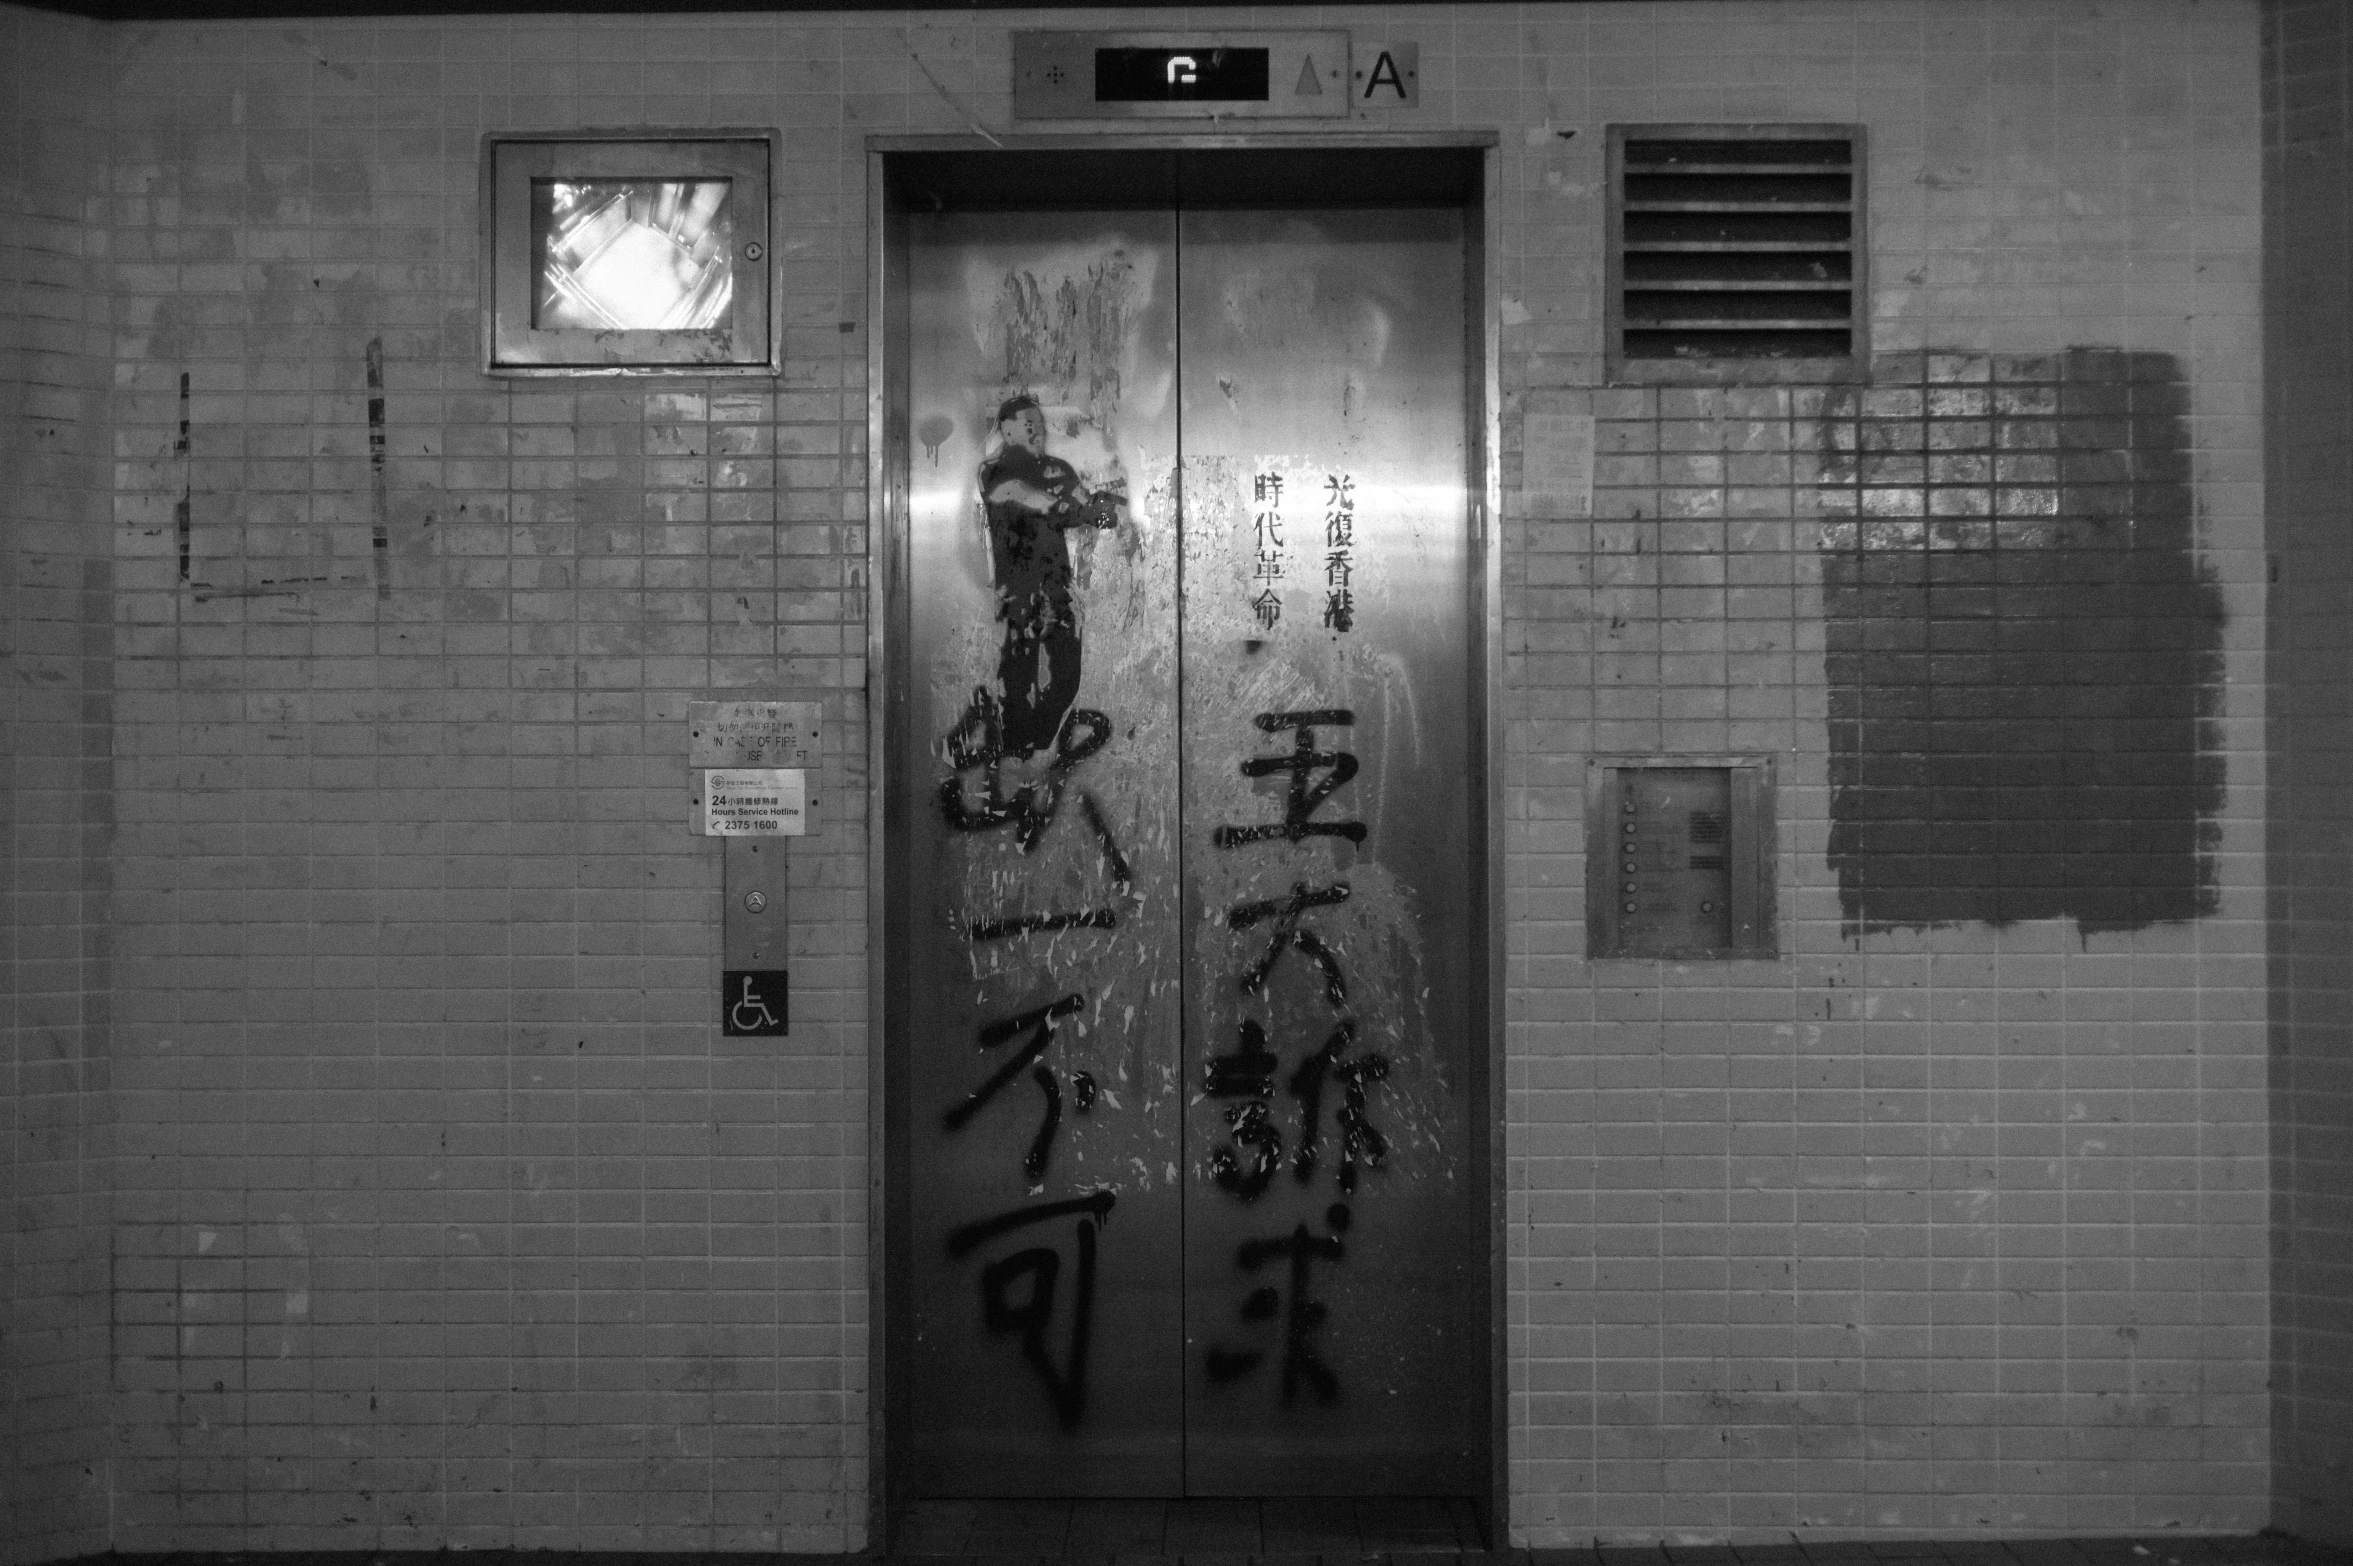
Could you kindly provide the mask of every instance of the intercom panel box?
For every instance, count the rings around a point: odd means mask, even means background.
[[[1678,960],[1759,958],[1774,955],[1772,863],[1772,767],[1769,758],[1667,757],[1597,758],[1589,762],[1587,794],[1587,920],[1589,957]]]

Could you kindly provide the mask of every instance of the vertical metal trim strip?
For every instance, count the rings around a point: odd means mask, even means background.
[[[1472,302],[1479,371],[1475,432],[1479,482],[1475,500],[1475,561],[1484,656],[1477,661],[1481,686],[1471,705],[1479,720],[1483,773],[1477,795],[1486,841],[1483,938],[1488,962],[1482,1065],[1485,1073],[1490,1291],[1488,1413],[1491,1483],[1487,1541],[1496,1549],[1510,1548],[1509,1307],[1506,1058],[1507,941],[1503,788],[1507,773],[1504,694],[1502,560],[1504,536],[1501,465],[1500,237],[1497,228],[1502,203],[1499,147],[1492,140],[1481,146],[1475,210],[1466,213],[1465,236],[1478,244]]]
[[[1590,960],[1616,955],[1619,942],[1611,884],[1615,874],[1604,875],[1601,869],[1613,861],[1609,842],[1612,815],[1609,809],[1610,785],[1616,781],[1615,770],[1588,756],[1584,800],[1585,822],[1585,915],[1587,924],[1586,957]]]
[[[496,132],[487,132],[479,138],[477,153],[480,165],[478,183],[478,248],[477,255],[479,372],[487,376],[496,359],[494,321],[498,309],[495,283],[497,254],[495,145],[498,138]]]
[[[1624,339],[1624,273],[1623,250],[1624,150],[1628,126],[1612,124],[1606,127],[1604,259],[1605,263],[1604,310],[1604,385],[1621,384],[1625,366]]]
[[[867,386],[868,460],[866,517],[867,643],[864,691],[868,757],[867,818],[867,1236],[866,1385],[868,1402],[866,1549],[872,1553],[887,1544],[892,1451],[888,1444],[889,1365],[892,1330],[887,1245],[896,1236],[887,1214],[889,1156],[887,963],[890,851],[896,846],[887,831],[890,703],[877,694],[897,672],[888,656],[888,637],[896,612],[886,558],[903,557],[891,495],[886,433],[888,308],[894,302],[885,280],[890,237],[887,219],[886,155],[870,142],[865,160],[867,221]]]
[[[1762,956],[1761,906],[1764,862],[1760,825],[1761,783],[1759,767],[1737,764],[1730,768],[1730,839],[1728,851],[1731,955],[1738,957]]]
[[[1872,232],[1871,215],[1875,204],[1869,198],[1868,126],[1859,122],[1845,128],[1850,140],[1850,351],[1852,380],[1868,382],[1872,374],[1872,325],[1876,314],[1871,285]]]
[[[1174,332],[1171,354],[1175,373],[1174,462],[1171,484],[1174,542],[1174,623],[1176,655],[1173,661],[1174,702],[1178,723],[1176,810],[1176,906],[1180,912],[1177,974],[1177,1059],[1180,1107],[1176,1117],[1177,1167],[1189,1174],[1188,1123],[1181,1086],[1189,1081],[1190,988],[1186,981],[1198,941],[1197,925],[1180,915],[1187,906],[1187,796],[1190,779],[1184,739],[1186,704],[1186,530],[1188,499],[1185,477],[1185,405],[1187,346],[1185,332],[1186,160],[1181,152],[1173,156],[1170,184],[1174,193],[1169,232],[1174,276],[1172,291]],[[1178,1475],[1180,1493],[1191,1496],[1191,1342],[1188,1203],[1180,1197],[1177,1206],[1178,1286],[1179,1290]]]

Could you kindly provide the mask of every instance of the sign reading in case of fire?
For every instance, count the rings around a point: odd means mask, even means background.
[[[816,799],[809,785],[809,772],[820,765],[821,705],[813,702],[698,701],[689,703],[691,806],[690,824],[696,835],[806,836]]]

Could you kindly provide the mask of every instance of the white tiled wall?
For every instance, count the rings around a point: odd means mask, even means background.
[[[1117,25],[1324,25],[1421,46],[1423,105],[1378,127],[1501,131],[1494,239],[1505,325],[1511,1531],[1517,1541],[2258,1527],[2266,1496],[2262,954],[2257,26],[2253,3],[1853,2],[1116,12]],[[122,1549],[393,1547],[854,1550],[868,1527],[864,621],[864,136],[1007,127],[1010,29],[1107,24],[1104,12],[120,24],[88,35],[106,68],[114,387],[113,1544]],[[1820,573],[1809,524],[1814,434],[1803,395],[1598,391],[1604,125],[1745,119],[1859,122],[1869,130],[1877,346],[2048,354],[2087,343],[2177,355],[2191,386],[2204,556],[2230,614],[2214,746],[2228,762],[2211,919],[2086,938],[2067,922],[1849,935],[1830,873]],[[497,384],[476,372],[476,174],[482,132],[632,124],[781,126],[787,372],[775,384]],[[1580,808],[1589,751],[1770,749],[1780,757],[1782,961],[1701,968],[1584,961]],[[714,1036],[718,859],[677,822],[685,701],[735,691],[828,702],[827,833],[793,860],[795,1035],[784,1053]],[[1523,409],[1595,412],[1608,455],[1727,459],[1606,465],[1594,522],[1527,519],[1514,486]],[[379,340],[386,384],[388,587],[376,589],[364,365]],[[1721,585],[1719,609],[1662,590]]]
[[[94,22],[0,9],[0,600],[7,612],[0,638],[0,1120],[8,1139],[0,1180],[0,1272],[8,1304],[0,1328],[0,1528],[10,1551],[43,1559],[104,1549],[106,1232],[108,1227],[106,914],[112,581],[105,409],[109,368],[103,201],[105,83]]]

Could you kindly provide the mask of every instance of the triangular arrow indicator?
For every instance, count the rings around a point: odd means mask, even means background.
[[[1303,61],[1303,67],[1294,94],[1300,96],[1320,96],[1324,92],[1311,55]]]

